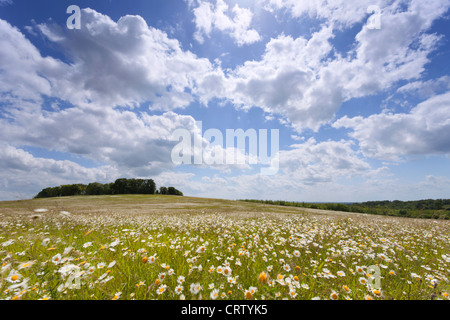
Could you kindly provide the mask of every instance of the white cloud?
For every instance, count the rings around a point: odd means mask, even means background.
[[[371,157],[389,160],[398,160],[400,155],[427,154],[450,154],[450,137],[448,133],[450,132],[450,92],[435,96],[419,104],[408,113],[384,113],[371,115],[365,118],[361,117],[349,118],[345,116],[337,120],[332,126],[336,128],[350,128],[352,131],[349,135],[358,141],[362,151],[366,156]]]
[[[229,12],[229,7],[224,0],[216,0],[215,4],[205,1],[199,0],[193,11],[195,17],[194,21],[196,25],[196,30],[194,37],[198,42],[203,43],[204,41],[204,36],[209,37],[213,30],[218,30],[227,34],[231,37],[238,46],[249,44],[260,41],[261,38],[258,32],[254,29],[250,28],[253,16],[253,13],[248,9],[240,7],[236,4],[231,10],[234,17],[231,19]]]
[[[327,194],[324,190],[335,190],[338,194],[342,189],[341,182],[356,179],[364,180],[382,176],[387,172],[387,167],[373,168],[361,154],[353,150],[351,141],[331,141],[317,142],[311,138],[303,143],[291,145],[289,150],[280,150],[279,155],[279,171],[277,175],[243,174],[235,176],[218,175],[203,177],[201,182],[191,179],[184,182],[183,187],[193,195],[209,197],[223,197],[231,199],[257,198],[261,199],[284,199],[299,200],[303,194],[307,200],[306,195],[311,196],[314,192],[317,199],[332,198],[331,193]],[[190,181],[195,187],[189,186]]]
[[[215,84],[207,94],[229,100],[239,107],[246,109],[253,107],[259,107],[269,114],[282,116],[298,133],[310,128],[316,132],[323,125],[331,122],[342,103],[351,99],[369,96],[386,90],[397,84],[400,80],[415,81],[421,77],[429,60],[428,55],[437,48],[442,36],[426,32],[434,20],[440,17],[448,8],[450,4],[444,5],[439,1],[432,1],[426,4],[414,1],[405,2],[406,10],[400,10],[400,4],[396,2],[383,8],[383,22],[381,30],[372,30],[364,26],[356,36],[354,45],[345,58],[331,46],[335,28],[324,23],[320,30],[312,34],[309,39],[302,37],[294,38],[290,36],[280,35],[266,44],[265,52],[260,60],[248,61],[225,74],[216,69],[213,76]]]
[[[56,42],[71,61],[70,65],[64,64],[58,73],[43,73],[52,85],[52,94],[78,105],[90,102],[105,106],[126,106],[133,107],[145,102],[151,102],[150,107],[155,110],[169,110],[186,107],[193,101],[191,91],[195,90],[198,80],[213,67],[207,59],[201,59],[189,51],[184,51],[177,39],[169,39],[166,33],[149,26],[142,17],[127,15],[122,17],[116,22],[107,16],[88,8],[82,10],[83,23],[80,30],[68,30],[58,25],[40,24],[37,27],[50,41]]]
[[[368,16],[367,9],[370,5],[378,5],[381,7],[390,2],[388,1],[384,1],[362,0],[358,1],[338,0],[304,0],[300,1],[296,0],[259,0],[266,10],[272,12],[276,13],[282,10],[287,10],[295,19],[304,16],[308,16],[314,19],[322,20],[337,27],[350,27],[354,24],[360,22],[366,17]]]
[[[410,82],[397,89],[397,92],[406,95],[415,94],[422,98],[428,98],[433,96],[436,94],[444,92],[450,89],[450,76],[446,75],[436,79],[432,79],[425,81],[418,81]]]
[[[19,148],[16,148],[4,142],[0,142],[0,165],[2,168],[0,175],[0,198],[3,200],[14,200],[18,199],[29,198],[35,195],[44,187],[55,186],[68,183],[87,183],[97,181],[101,181],[108,182],[118,175],[118,171],[112,167],[107,165],[97,168],[86,168],[68,160],[60,161],[52,159],[34,157],[33,155]]]
[[[3,94],[2,101],[19,98],[25,100],[40,100],[40,95],[45,94],[49,95],[51,92],[51,85],[47,78],[43,75],[57,68],[60,62],[50,57],[42,57],[39,52],[23,34],[17,29],[4,20],[0,20],[0,92]],[[59,68],[58,71],[63,71]]]

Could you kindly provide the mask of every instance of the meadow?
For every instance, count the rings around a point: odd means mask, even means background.
[[[268,205],[225,200],[153,195],[120,195],[67,197],[0,202],[0,259],[1,263],[0,300],[128,300],[132,299],[241,300],[267,299],[272,300],[290,299],[365,300],[448,300],[450,291],[449,275],[450,255],[450,221],[392,217]]]

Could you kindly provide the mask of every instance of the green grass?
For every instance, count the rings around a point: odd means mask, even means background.
[[[127,299],[180,299],[181,295],[176,293],[179,275],[185,277],[182,293],[185,299],[211,299],[211,293],[218,289],[218,299],[293,299],[330,299],[334,291],[339,299],[447,299],[450,288],[448,279],[450,231],[449,222],[327,212],[306,211],[302,209],[226,200],[154,195],[123,195],[39,199],[0,203],[0,254],[1,266],[0,299],[80,299],[84,300]],[[369,266],[377,266],[381,276],[381,287],[378,292],[359,281],[371,282],[367,272]],[[268,274],[268,282],[263,283],[257,280],[262,271]],[[231,278],[218,271],[218,267],[224,268],[231,268]],[[190,292],[190,285],[201,285],[201,292]],[[143,258],[155,257],[154,263]],[[33,212],[44,207],[46,212]],[[27,267],[20,269],[23,263],[30,263]],[[157,282],[163,272],[165,278]],[[203,245],[206,250],[197,252]],[[358,266],[364,271],[358,273]],[[281,275],[284,281],[277,281]]]

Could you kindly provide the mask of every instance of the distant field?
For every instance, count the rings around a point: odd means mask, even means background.
[[[1,268],[0,299],[102,299],[359,299],[448,299],[450,288],[448,268],[450,264],[450,222],[445,220],[427,220],[381,216],[293,207],[286,207],[238,201],[159,195],[115,195],[67,197],[0,202],[0,252]]]

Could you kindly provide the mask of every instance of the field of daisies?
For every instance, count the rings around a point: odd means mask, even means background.
[[[119,212],[81,214],[44,208],[36,208],[29,214],[0,214],[0,259],[1,263],[0,300],[126,300],[135,299],[236,300],[287,299],[376,300],[381,299],[410,300],[448,300],[450,291],[449,275],[450,255],[450,225],[448,221],[424,220],[357,215],[351,216],[335,215],[268,213],[229,213],[199,210],[195,213],[142,214]]]

